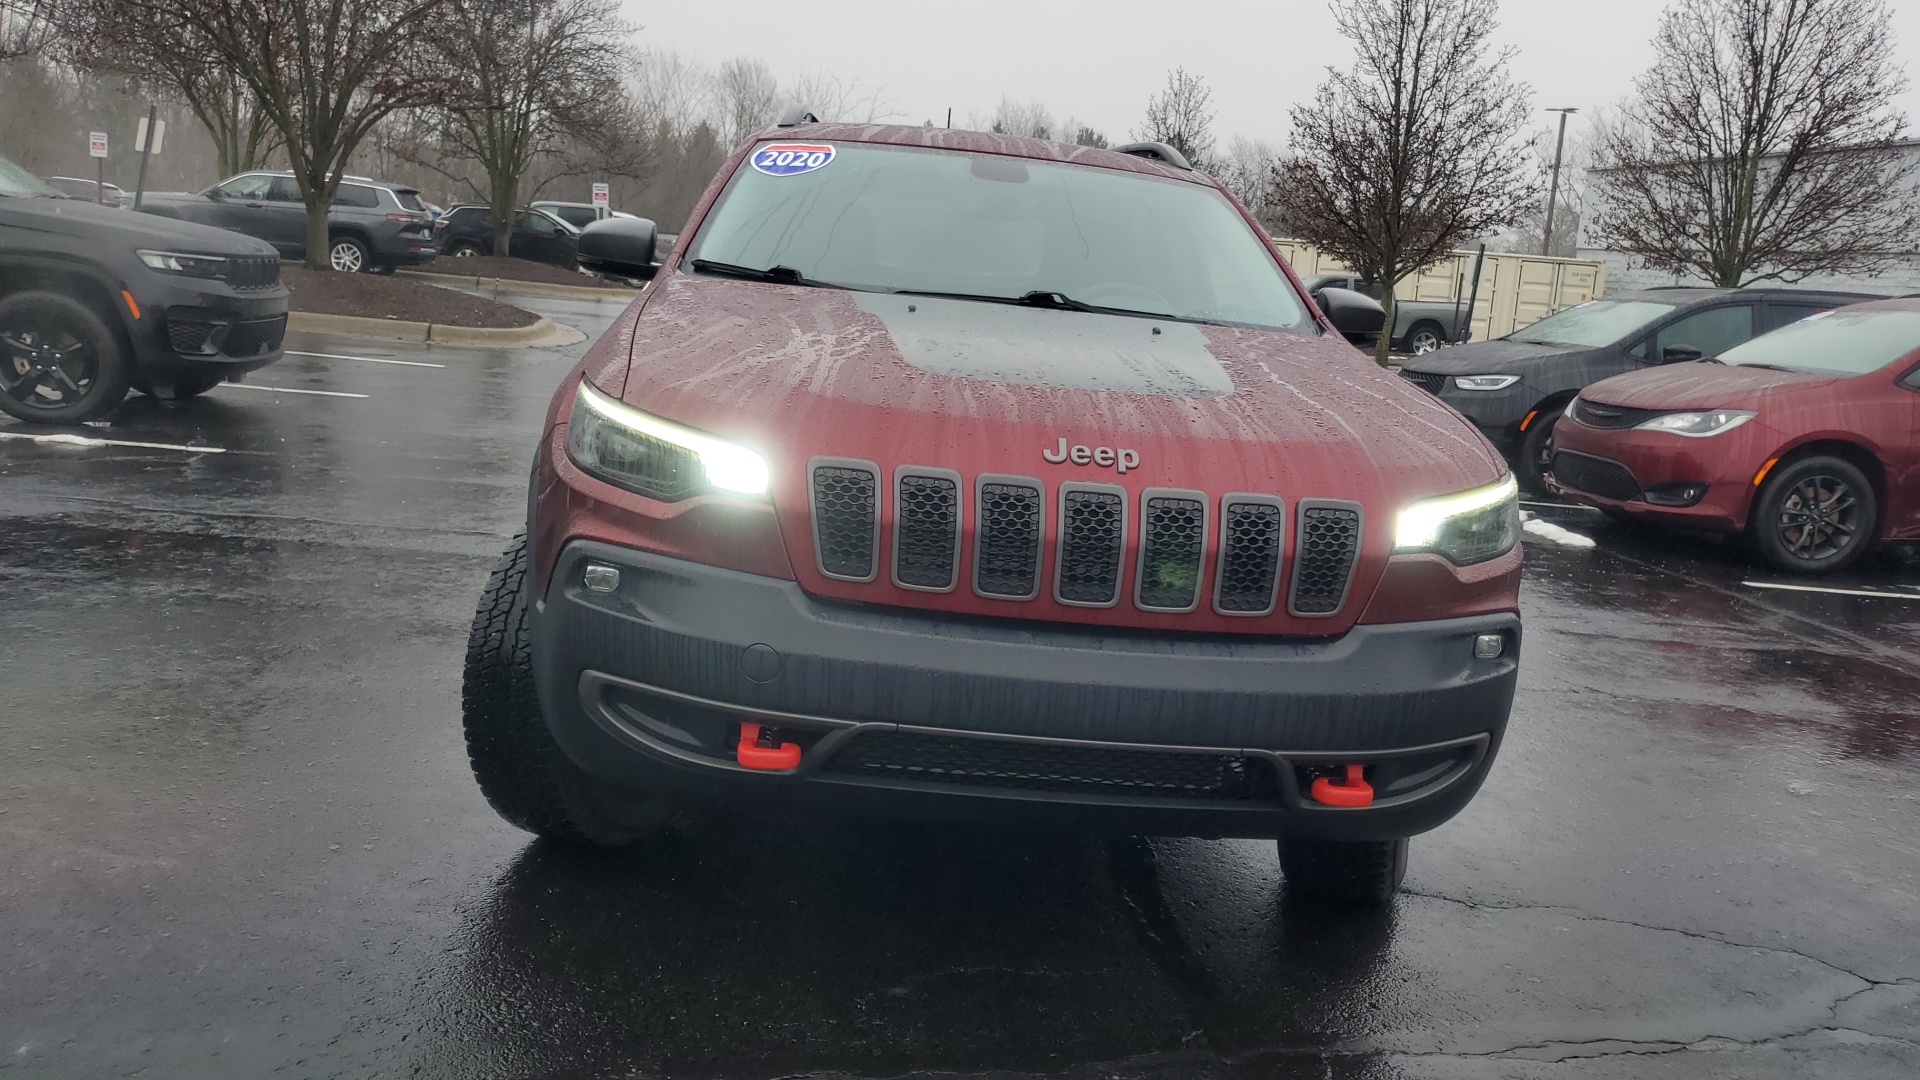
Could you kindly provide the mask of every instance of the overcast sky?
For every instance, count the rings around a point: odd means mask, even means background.
[[[885,87],[901,121],[943,123],[950,106],[958,124],[971,112],[989,113],[1002,96],[1046,103],[1057,120],[1074,116],[1113,137],[1124,137],[1139,123],[1146,102],[1177,63],[1203,76],[1212,90],[1220,141],[1236,133],[1280,143],[1287,133],[1287,107],[1311,94],[1329,64],[1344,66],[1351,61],[1323,0],[1111,0],[1065,4],[1052,0],[812,0],[685,0],[672,4],[628,0],[627,17],[642,25],[640,43],[710,63],[741,55],[761,58],[783,79],[817,68]],[[1533,87],[1535,105],[1591,108],[1618,100],[1652,57],[1648,43],[1665,0],[1505,0],[1497,40],[1518,47],[1513,73]],[[1894,0],[1895,31],[1902,56],[1920,56],[1920,0]],[[1920,91],[1908,90],[1901,103],[1911,122],[1920,115]]]

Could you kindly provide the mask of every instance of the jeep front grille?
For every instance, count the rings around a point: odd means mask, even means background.
[[[1323,617],[1336,613],[1343,604],[1357,559],[1362,535],[1362,513],[1357,503],[1330,500],[1304,500],[1299,503],[1295,565],[1289,608],[1294,616]]]
[[[1186,612],[1197,608],[1207,535],[1207,504],[1205,495],[1198,492],[1172,492],[1150,489],[1143,493],[1135,603],[1142,610]]]
[[[1214,609],[1221,614],[1253,616],[1268,615],[1275,609],[1280,579],[1280,566],[1285,536],[1285,513],[1283,501],[1269,496],[1236,494],[1223,497],[1221,538],[1215,578]]]
[[[876,578],[878,535],[878,469],[873,463],[840,459],[814,459],[811,472],[810,497],[817,556],[821,572],[829,577],[863,582]]]
[[[1038,594],[1042,550],[1045,501],[1040,481],[1025,478],[982,476],[977,485],[974,590],[982,596],[1016,600],[1031,600]]]
[[[1117,603],[1126,544],[1126,494],[1123,488],[1069,482],[1061,486],[1061,516],[1058,532],[1054,597],[1061,603],[1078,606],[1108,607]]]
[[[901,470],[896,474],[894,520],[894,581],[902,587],[930,591],[948,591],[957,584],[961,512],[958,475],[944,470]]]

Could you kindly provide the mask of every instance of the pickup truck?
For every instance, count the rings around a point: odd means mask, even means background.
[[[1464,340],[1472,315],[1469,305],[1464,302],[1457,305],[1450,301],[1419,301],[1397,300],[1394,309],[1394,320],[1390,347],[1397,351],[1419,355],[1432,352],[1446,344],[1458,344]],[[1310,293],[1329,287],[1355,291],[1381,302],[1384,295],[1379,283],[1348,274],[1319,274],[1306,279],[1305,284]]]

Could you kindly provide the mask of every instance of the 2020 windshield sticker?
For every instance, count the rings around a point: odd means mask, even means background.
[[[835,147],[824,144],[776,143],[759,148],[753,153],[752,164],[757,171],[774,176],[792,176],[817,170],[828,164],[835,155]]]

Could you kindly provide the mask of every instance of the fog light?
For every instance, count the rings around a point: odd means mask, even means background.
[[[611,593],[617,590],[620,580],[620,571],[616,568],[605,564],[589,563],[584,570],[583,583],[587,590],[596,593]]]
[[[1475,637],[1473,650],[1475,658],[1485,660],[1499,659],[1503,654],[1505,642],[1503,634],[1494,633],[1490,634],[1480,634]]]
[[[1658,485],[1648,489],[1642,494],[1646,502],[1656,505],[1678,507],[1689,507],[1697,504],[1702,500],[1708,489],[1708,484],[1697,482],[1677,482]]]

